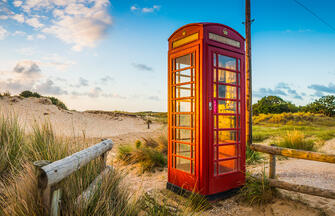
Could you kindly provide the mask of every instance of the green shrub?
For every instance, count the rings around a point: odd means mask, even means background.
[[[289,102],[284,101],[282,98],[275,96],[266,96],[261,99],[255,104],[252,105],[253,113],[255,115],[273,113],[293,112],[297,112],[298,110],[298,108],[293,104]]]
[[[7,96],[7,97],[11,96],[11,93],[8,91],[7,91],[3,93],[3,96]]]
[[[299,131],[294,130],[292,131],[287,131],[286,135],[279,140],[276,144],[277,146],[294,149],[298,149],[310,151],[314,151],[315,149],[314,142],[315,141],[306,139],[303,133]]]
[[[117,158],[122,161],[126,164],[139,164],[143,172],[146,171],[152,171],[156,168],[161,168],[167,166],[167,158],[166,154],[167,150],[167,142],[165,137],[161,137],[157,140],[150,138],[143,138],[144,142],[137,140],[134,145],[120,145],[118,148]]]
[[[21,92],[20,95],[21,96],[25,98],[34,97],[39,98],[42,96],[36,92],[32,92],[28,90]]]
[[[246,181],[245,185],[241,188],[239,198],[241,201],[246,202],[250,205],[262,205],[271,202],[276,195],[276,190],[270,187],[268,179],[265,175],[263,170],[263,174],[257,177],[259,178],[257,178],[253,176],[249,173],[246,174]]]
[[[68,110],[68,109],[64,103],[58,99],[54,97],[47,97],[51,100],[52,104],[53,104],[62,109],[67,110]]]

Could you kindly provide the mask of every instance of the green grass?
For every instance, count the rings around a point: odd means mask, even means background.
[[[127,144],[125,145],[119,145],[118,150],[117,158],[122,161],[126,164],[139,164],[141,168],[142,172],[149,171],[153,171],[158,168],[166,167],[167,163],[167,155],[166,157],[167,149],[167,141],[166,137],[161,136],[158,140],[152,139],[150,138],[146,139],[144,138],[143,144],[140,140],[136,141],[134,145]]]
[[[256,164],[260,162],[263,158],[261,153],[259,152],[254,151],[250,149],[248,145],[246,147],[246,163],[250,165],[252,164]]]
[[[78,143],[78,141],[73,139],[65,139],[57,137],[53,133],[51,125],[47,123],[41,126],[34,126],[32,134],[26,134],[19,124],[15,117],[8,117],[0,116],[0,148],[1,158],[0,163],[2,169],[0,175],[0,215],[8,215],[12,216],[21,215],[45,215],[49,214],[41,207],[41,202],[37,197],[38,190],[35,169],[32,164],[37,160],[46,160],[53,161],[58,160],[82,149],[87,148],[89,144]],[[77,197],[91,182],[101,171],[99,160],[94,160],[70,176],[60,183],[62,190],[62,215],[136,215],[141,210],[137,200],[129,201],[130,197],[129,191],[125,187],[121,185],[122,175],[115,170],[101,182],[100,188],[89,202],[87,206],[79,206],[74,204]]]
[[[241,188],[239,196],[239,200],[243,202],[245,202],[250,205],[258,205],[258,206],[266,204],[272,201],[273,199],[276,195],[276,190],[270,187],[269,184],[268,179],[265,175],[263,170],[263,173],[259,176],[260,180],[250,175],[250,173],[247,173],[246,177],[246,181],[245,185]]]
[[[297,149],[305,150],[310,151],[315,151],[316,149],[314,141],[309,139],[306,139],[303,133],[295,130],[293,131],[288,131],[285,136],[284,136],[275,143],[278,146],[286,148]]]

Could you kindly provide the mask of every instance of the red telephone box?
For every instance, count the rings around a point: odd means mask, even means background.
[[[241,187],[245,182],[245,66],[245,51],[244,38],[235,30],[225,25],[213,23],[195,23],[183,26],[173,33],[169,39],[168,66],[168,177],[167,189],[193,191],[208,196],[214,195]]]

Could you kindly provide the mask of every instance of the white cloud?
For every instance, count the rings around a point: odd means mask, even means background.
[[[27,38],[27,40],[33,40],[34,39],[33,35],[28,35]]]
[[[0,27],[0,40],[2,40],[6,38],[8,34],[7,30],[1,26]]]
[[[23,23],[25,19],[23,14],[15,14],[10,17],[20,23]]]
[[[21,31],[16,31],[11,35],[16,36],[24,36],[27,34],[25,32]]]
[[[13,3],[14,6],[16,7],[20,7],[21,6],[23,2],[18,0],[15,0]]]
[[[52,25],[47,27],[42,30],[45,33],[53,35],[65,42],[72,45],[72,49],[76,51],[80,51],[85,47],[95,47],[97,41],[104,37],[108,28],[112,24],[111,17],[108,13],[107,8],[110,4],[108,0],[94,0],[88,1],[83,0],[78,2],[76,1],[72,1],[63,10],[57,9],[53,11],[53,15],[57,18],[52,21]],[[94,3],[90,7],[84,4],[84,2],[89,2]],[[62,2],[58,2],[59,4]]]
[[[130,10],[133,11],[139,10],[139,8],[134,5],[132,6],[131,6]]]
[[[0,15],[0,20],[7,20],[8,18],[8,16],[4,15]]]
[[[161,6],[157,5],[153,5],[153,7],[149,8],[143,8],[142,11],[144,13],[152,13],[159,10]]]
[[[26,21],[27,24],[37,29],[42,27],[45,26],[41,23],[40,22],[38,19],[39,18],[34,17],[32,18],[31,18],[27,20]]]
[[[47,38],[46,37],[44,34],[39,34],[35,37],[38,39],[39,39],[43,40]]]

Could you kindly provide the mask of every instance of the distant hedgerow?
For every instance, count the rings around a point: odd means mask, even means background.
[[[21,91],[20,96],[27,98],[30,97],[34,97],[39,98],[42,96],[40,94],[36,92],[32,92],[28,90],[22,92]]]

